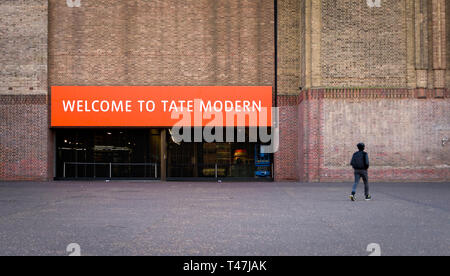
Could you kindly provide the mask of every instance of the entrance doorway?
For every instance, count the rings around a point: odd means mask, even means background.
[[[263,144],[259,142],[249,142],[249,129],[235,131],[244,131],[245,142],[218,142],[214,143],[200,142],[187,142],[175,143],[169,131],[162,129],[118,129],[55,129],[56,152],[56,172],[55,179],[62,180],[122,179],[177,180],[201,180],[214,181],[218,180],[267,181],[272,181],[273,171],[273,154],[263,153]],[[165,157],[161,161],[161,156]]]
[[[227,180],[272,180],[272,173],[273,169],[272,164],[272,154],[264,153],[261,149],[262,144],[258,142],[244,142],[240,143],[236,142],[211,143],[201,142],[187,142],[175,143],[169,134],[167,138],[167,143],[168,147],[167,151],[168,155],[167,162],[167,176],[169,180],[181,180],[185,179],[212,180],[220,179]],[[249,141],[247,128],[245,141]]]
[[[160,130],[156,129],[60,129],[56,131],[56,179],[134,179],[138,178],[145,179],[159,179],[161,174],[160,169]]]

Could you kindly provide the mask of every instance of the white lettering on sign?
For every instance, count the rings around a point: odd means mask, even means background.
[[[381,7],[381,0],[367,0],[367,4],[370,8],[374,8],[377,7],[377,8]]]
[[[134,102],[129,100],[124,101],[108,100],[62,100],[62,104],[64,112],[101,112],[126,113],[133,112],[133,108]],[[239,100],[233,101],[228,100],[224,101],[207,101],[199,100],[200,103],[197,109],[201,112],[232,112],[241,113],[262,112],[262,101]],[[137,100],[136,102],[140,112],[153,112],[158,108],[158,104],[162,104],[162,108],[164,112],[192,112],[196,111],[194,101],[190,100],[182,100],[174,101],[162,100],[157,103],[151,100]]]
[[[103,101],[95,100],[91,102],[84,100],[78,100],[66,101],[64,100],[62,101],[64,112],[92,112],[90,111],[97,112],[114,112],[118,113],[123,112],[132,112],[132,101],[118,101],[112,100],[114,101],[101,100]],[[150,108],[151,101],[146,104],[147,112],[154,112],[154,102],[153,104],[153,108]],[[139,101],[140,105],[145,101]],[[142,113],[142,106],[141,111]]]
[[[143,112],[143,107],[145,102],[145,107],[147,112],[151,112],[155,111],[156,106],[154,101],[149,101],[139,100],[138,102],[140,106],[140,112]]]
[[[74,105],[75,105],[74,101],[67,101],[67,102],[63,100],[63,102],[64,112],[68,112],[69,108],[72,113],[74,110]]]
[[[252,112],[257,112],[255,111],[261,112],[262,106],[261,101],[251,101],[245,100],[243,101],[238,100],[234,101],[225,101],[225,105],[222,101],[214,101],[216,102],[206,101],[208,102],[201,101],[201,112],[222,112],[224,109],[226,112],[230,112],[234,111],[239,113]]]

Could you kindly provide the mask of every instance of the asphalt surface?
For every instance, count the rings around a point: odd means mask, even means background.
[[[117,182],[52,182],[44,183],[0,182],[0,255],[68,255],[66,248],[70,243],[80,244],[81,255],[305,255],[347,255],[368,256],[367,247],[372,242],[380,245],[382,255],[450,255],[450,183],[373,183],[371,187],[374,200],[366,203],[362,197],[363,185],[359,187],[357,202],[350,202],[347,197],[352,184],[250,183],[203,183]]]

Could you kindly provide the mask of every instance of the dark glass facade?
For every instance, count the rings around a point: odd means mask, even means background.
[[[95,129],[62,129],[56,131],[56,178],[63,178],[153,178],[157,178],[160,173],[159,162],[160,164],[160,135],[159,130],[137,129]]]
[[[258,142],[249,142],[249,129],[235,130],[235,141],[237,141],[239,131],[245,142],[226,142],[217,143],[195,142],[193,135],[191,141],[176,143],[169,131],[164,132],[160,129],[56,129],[56,179],[167,179],[171,180],[196,179],[272,179],[272,155],[263,153],[261,149],[262,144]],[[165,161],[160,160],[163,153],[166,157]],[[164,133],[168,133],[164,138]],[[161,143],[162,138],[165,143]]]
[[[249,128],[239,130],[245,133],[240,137],[245,137],[245,142],[216,142],[212,143],[200,142],[184,143],[186,142],[176,143],[168,134],[168,161],[167,166],[168,170],[167,174],[168,178],[206,178],[229,179],[272,178],[272,155],[261,152],[261,143],[257,142],[249,142]],[[234,129],[235,137],[234,141],[238,141],[238,130]],[[191,141],[195,141],[193,136]]]

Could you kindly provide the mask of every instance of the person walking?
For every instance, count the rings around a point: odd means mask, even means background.
[[[369,193],[368,173],[369,165],[369,159],[368,155],[365,151],[365,143],[360,143],[357,145],[358,151],[354,153],[350,163],[354,170],[354,174],[355,180],[352,190],[352,194],[350,196],[351,201],[357,201],[355,196],[357,187],[362,177],[365,187],[365,201],[369,201],[372,199]]]

